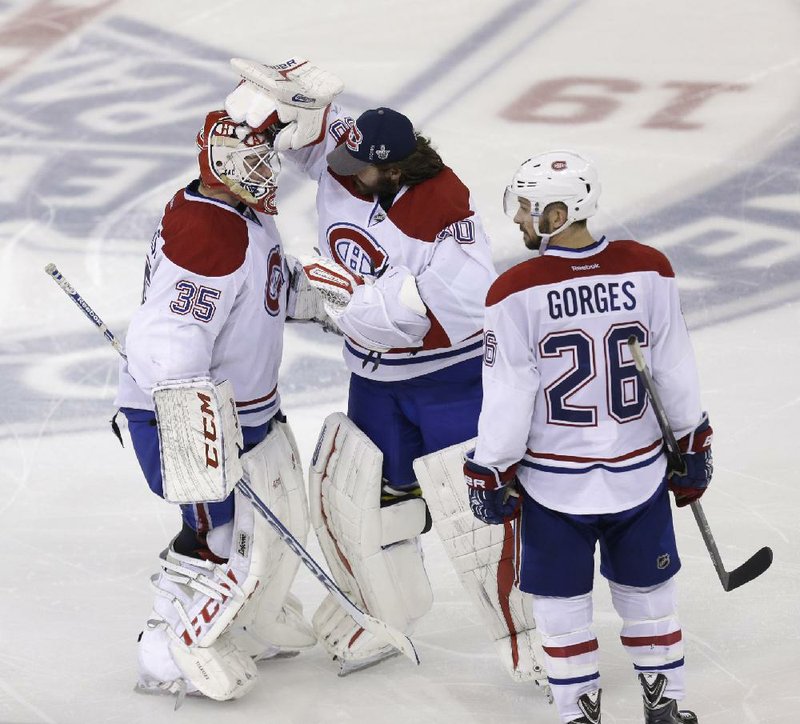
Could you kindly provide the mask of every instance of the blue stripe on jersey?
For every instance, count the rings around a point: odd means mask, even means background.
[[[597,672],[592,674],[580,677],[562,679],[558,679],[548,676],[548,683],[556,685],[568,685],[582,683],[598,679],[600,675]]]
[[[573,248],[561,247],[557,245],[549,245],[545,251],[545,256],[548,251],[557,251],[566,252],[573,254],[584,255],[591,252],[606,242],[606,236],[601,236],[599,240],[588,246],[582,247],[578,249]]]
[[[634,665],[635,670],[640,671],[657,671],[668,670],[678,668],[684,665],[684,659],[683,657],[677,661],[669,663],[664,665],[656,666],[642,666]]]
[[[483,338],[463,348],[447,350],[449,351],[418,357],[416,356],[407,358],[397,359],[382,357],[380,363],[382,365],[387,365],[391,366],[423,363],[456,356],[480,349],[483,345]],[[372,361],[374,357],[374,352],[372,357],[357,350],[345,339],[345,346],[349,352],[359,359]]]
[[[544,472],[560,474],[583,474],[596,469],[602,469],[612,473],[617,473],[626,472],[648,466],[660,458],[663,453],[660,448],[653,456],[637,463],[625,466],[616,467],[612,467],[602,463],[597,463],[587,466],[579,468],[572,468],[560,467],[531,462],[525,459],[521,460],[521,465]]]

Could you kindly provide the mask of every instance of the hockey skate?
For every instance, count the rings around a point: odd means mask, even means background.
[[[639,680],[643,690],[645,724],[697,724],[698,720],[693,712],[686,710],[679,710],[677,700],[664,697],[663,693],[667,684],[667,678],[662,674],[639,674]]]
[[[192,545],[186,545],[188,536],[179,535],[160,556],[162,571],[151,577],[151,585],[156,595],[152,612],[138,640],[139,678],[135,690],[145,693],[177,694],[176,709],[187,695],[202,695],[217,700],[238,699],[251,689],[257,678],[256,663],[223,631],[211,636],[208,629],[200,623],[212,618],[228,604],[245,596],[234,579],[227,576],[220,560],[202,545],[203,541],[191,541]],[[203,617],[203,611],[212,613]]]
[[[600,724],[601,720],[601,689],[594,690],[580,696],[577,703],[583,715],[577,719],[572,720],[569,724]]]

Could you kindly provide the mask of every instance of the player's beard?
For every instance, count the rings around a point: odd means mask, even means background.
[[[353,182],[359,194],[365,196],[369,196],[376,194],[379,196],[392,196],[396,194],[399,189],[399,183],[387,177],[380,177],[376,183],[368,185],[364,184],[357,176],[353,176]]]
[[[541,238],[534,233],[528,231],[522,224],[518,224],[519,228],[523,236],[523,242],[526,248],[530,250],[535,251],[540,248]]]

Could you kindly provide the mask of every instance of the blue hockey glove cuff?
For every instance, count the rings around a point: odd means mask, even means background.
[[[676,506],[682,507],[700,498],[710,483],[713,475],[713,459],[711,448],[713,433],[707,414],[704,413],[701,422],[695,430],[682,438],[678,441],[686,471],[670,472],[669,485],[675,496]]]
[[[497,467],[482,465],[472,459],[472,450],[466,454],[464,465],[464,474],[467,485],[471,510],[477,519],[489,524],[501,524],[516,517],[519,512],[521,501],[516,486],[515,470],[518,466],[514,465],[501,472]]]

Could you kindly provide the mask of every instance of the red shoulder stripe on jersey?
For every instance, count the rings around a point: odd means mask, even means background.
[[[164,240],[163,253],[174,263],[190,272],[207,277],[221,277],[232,273],[243,264],[249,241],[247,222],[233,210],[229,211],[212,203],[188,201],[180,191],[166,208],[162,223],[161,234]]]
[[[667,257],[656,249],[632,240],[618,240],[610,243],[607,248],[596,254],[583,257],[577,255],[574,259],[557,256],[546,256],[533,258],[516,265],[499,276],[489,289],[486,300],[486,306],[491,306],[500,302],[512,294],[538,286],[553,284],[573,279],[605,275],[619,275],[638,272],[654,272],[663,277],[674,277],[674,272]]]
[[[449,167],[445,167],[442,171],[432,178],[408,189],[389,209],[388,216],[397,228],[407,236],[427,242],[433,242],[441,231],[453,223],[468,218],[474,214],[470,207],[470,191]]]

